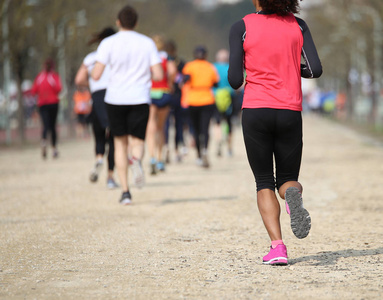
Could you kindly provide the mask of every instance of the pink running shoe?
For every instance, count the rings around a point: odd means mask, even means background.
[[[285,197],[291,221],[291,228],[294,234],[297,238],[302,239],[308,235],[311,228],[311,218],[308,211],[303,207],[302,195],[299,189],[295,187],[290,187],[286,190]]]
[[[285,245],[280,244],[275,248],[270,247],[270,251],[267,255],[263,257],[263,264],[274,265],[278,265],[283,266],[288,264],[287,249]]]
[[[290,215],[290,211],[289,206],[287,202],[288,201],[285,201],[286,211],[288,215]]]

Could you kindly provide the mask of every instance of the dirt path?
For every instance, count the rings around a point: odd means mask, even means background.
[[[246,159],[240,130],[236,131],[235,157],[216,159],[211,146],[212,168],[206,172],[194,165],[194,153],[190,153],[183,164],[170,164],[166,173],[155,177],[147,177],[147,185],[143,190],[132,189],[134,205],[122,208],[118,203],[121,190],[106,190],[104,171],[98,184],[88,182],[88,172],[93,162],[91,141],[68,142],[61,145],[61,157],[57,160],[41,161],[38,149],[7,151],[0,152],[0,299],[308,299],[383,299],[383,148],[344,127],[323,119],[305,116],[304,154],[301,176],[304,192],[305,207],[310,211],[313,225],[309,236],[303,240],[296,239],[291,232],[287,215],[282,208],[282,225],[291,265],[284,267],[262,266],[261,260],[268,250],[269,242],[256,206],[254,182]]]

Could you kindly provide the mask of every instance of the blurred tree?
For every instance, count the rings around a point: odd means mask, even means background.
[[[326,89],[341,90],[348,90],[348,115],[351,119],[354,115],[356,100],[361,91],[360,75],[364,73],[370,74],[373,82],[377,81],[381,82],[383,78],[375,78],[377,74],[381,73],[381,62],[377,64],[376,53],[382,53],[383,49],[377,49],[377,41],[374,37],[373,33],[377,30],[377,25],[373,15],[367,12],[367,9],[374,11],[383,21],[383,3],[379,0],[369,0],[365,1],[357,0],[324,0],[320,7],[312,7],[308,9],[306,20],[311,30],[317,45],[318,51],[321,58],[325,73],[319,81],[322,87]],[[372,93],[370,97],[372,103],[371,108],[370,121],[374,122],[374,114],[377,109],[378,93]]]
[[[7,12],[9,27],[9,43],[11,56],[12,76],[19,88],[19,109],[18,113],[20,136],[24,139],[24,115],[20,88],[24,79],[33,79],[40,69],[44,60],[48,57],[55,58],[67,92],[62,102],[62,107],[66,112],[70,111],[68,98],[71,98],[71,90],[73,90],[73,78],[85,55],[91,50],[86,45],[92,34],[107,26],[114,25],[117,13],[123,5],[128,3],[124,0],[111,0],[107,2],[100,0],[89,1],[85,0],[11,0]],[[192,59],[192,50],[198,44],[206,45],[210,53],[210,58],[214,59],[214,52],[222,47],[227,47],[228,32],[231,25],[248,13],[254,10],[250,0],[245,0],[235,5],[226,5],[218,7],[217,11],[205,12],[198,11],[188,0],[157,0],[145,1],[131,0],[130,3],[137,8],[140,16],[137,30],[148,35],[156,33],[161,33],[174,40],[178,45],[179,53],[188,59]],[[0,7],[2,7],[5,0],[0,0]],[[2,64],[4,55],[0,55],[0,61]]]

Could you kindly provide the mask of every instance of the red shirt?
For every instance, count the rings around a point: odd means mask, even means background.
[[[169,92],[169,87],[167,69],[167,63],[168,61],[166,52],[160,52],[161,61],[161,65],[163,69],[164,73],[163,79],[160,81],[152,81],[152,90],[159,90]]]
[[[303,36],[299,26],[293,14],[289,14],[286,16],[279,16],[275,14],[250,14],[243,18],[246,29],[246,37],[243,45],[244,51],[244,61],[246,73],[246,83],[243,104],[243,108],[263,108],[286,109],[297,111],[302,111],[301,73],[300,67],[301,59],[301,53],[303,45]]]
[[[31,90],[32,94],[38,95],[38,101],[37,105],[39,106],[51,104],[55,104],[59,102],[59,98],[58,95],[61,91],[62,87],[59,75],[54,72],[49,72],[43,71],[39,73],[34,82]]]

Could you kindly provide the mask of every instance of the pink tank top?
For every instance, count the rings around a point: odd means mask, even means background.
[[[243,104],[243,108],[263,108],[286,109],[297,111],[302,111],[301,73],[300,69],[301,57],[301,53],[303,45],[303,36],[299,26],[293,14],[289,14],[286,16],[279,16],[275,14],[250,14],[243,18],[246,29],[246,36],[243,46],[245,54],[244,57],[244,62],[246,73],[246,81]]]

